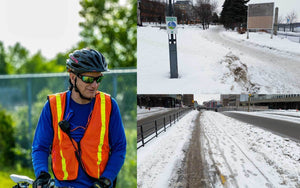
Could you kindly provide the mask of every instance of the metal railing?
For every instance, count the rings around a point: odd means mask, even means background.
[[[178,121],[187,113],[193,109],[194,108],[186,108],[175,112],[169,113],[162,116],[156,119],[137,125],[137,142],[138,144],[137,149],[138,149],[145,146],[144,145],[153,139],[153,138],[158,137],[159,133],[166,132],[167,128],[170,127]]]

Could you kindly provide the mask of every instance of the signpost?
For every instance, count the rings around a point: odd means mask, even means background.
[[[170,77],[173,78],[178,78],[178,74],[177,57],[177,44],[176,40],[177,28],[177,18],[175,17],[166,17],[166,24],[168,36],[169,46],[170,65]]]

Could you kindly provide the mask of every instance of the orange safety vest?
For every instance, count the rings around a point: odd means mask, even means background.
[[[95,102],[91,117],[86,129],[84,135],[79,143],[80,145],[82,162],[86,172],[87,172],[89,176],[99,179],[105,168],[109,157],[109,151],[110,151],[108,135],[111,109],[111,99],[109,95],[98,91],[95,98]],[[75,150],[70,139],[66,133],[62,131],[58,124],[63,118],[66,105],[66,92],[65,92],[47,96],[50,104],[52,119],[52,123],[54,131],[54,136],[52,146],[52,167],[55,177],[59,180],[75,180],[78,175],[78,160],[76,159]],[[73,139],[72,139],[77,151],[78,149],[78,143]]]

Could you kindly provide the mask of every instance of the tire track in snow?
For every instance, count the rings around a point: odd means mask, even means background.
[[[230,157],[235,161],[237,161],[235,148],[237,148],[242,156],[242,158],[239,154],[240,159],[239,159],[242,163],[243,170],[245,178],[251,175],[257,176],[257,174],[248,169],[245,168],[244,164],[251,164],[262,176],[266,181],[265,186],[270,187],[274,187],[274,186],[269,179],[247,154],[243,150],[237,143],[232,136],[226,133],[224,129],[220,126],[213,119],[209,118],[205,118],[206,124],[208,124],[209,128],[202,125],[204,130],[204,138],[207,142],[208,146],[208,152],[210,160],[212,161],[215,168],[220,170],[220,174],[224,173],[225,177],[229,180],[231,184],[225,184],[226,188],[228,186],[239,187],[236,178],[239,175],[231,168],[232,164],[229,164],[227,159],[230,156],[225,157],[224,150],[219,146],[224,145],[224,148],[228,146],[225,145],[230,145],[232,155]],[[227,168],[231,174],[225,174],[226,173],[224,168]],[[221,160],[223,160],[226,167],[222,166]],[[220,142],[219,138],[223,139]],[[214,151],[215,148],[218,151]]]
[[[215,147],[218,151],[218,153],[222,158],[222,159],[225,163],[230,173],[230,175],[227,175],[228,178],[232,184],[236,187],[238,187],[238,185],[236,180],[235,177],[234,179],[235,175],[228,162],[225,156],[223,151],[220,147],[220,143],[218,137],[217,137],[214,139],[212,139],[209,135],[208,133],[207,135],[205,129],[203,133],[204,134],[204,138],[206,139],[209,150],[209,156],[213,163],[213,165],[219,178],[220,182],[222,182],[221,176],[225,176],[224,175],[218,166],[218,165],[220,166],[221,165],[220,161],[216,161],[213,156],[213,152],[214,153],[212,148],[211,145],[214,145],[214,149]],[[217,134],[215,130],[216,129],[212,129],[213,132],[210,132],[214,135],[216,135]],[[216,183],[216,179],[214,177],[213,183]],[[222,185],[224,183],[223,181]],[[211,124],[213,124],[212,122]]]

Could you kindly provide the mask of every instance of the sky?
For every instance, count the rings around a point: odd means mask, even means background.
[[[220,100],[220,94],[194,94],[194,100],[198,102],[199,105],[201,105],[204,103],[202,102],[213,100]]]
[[[57,53],[66,51],[80,41],[79,31],[80,33],[79,22],[83,20],[78,13],[81,9],[79,1],[73,0],[66,0],[62,1],[58,0],[53,0],[49,1],[43,0],[0,0],[0,23],[1,27],[0,32],[0,39],[4,44],[6,48],[13,45],[18,41],[23,46],[30,51],[30,54],[34,54],[40,50],[45,57],[49,59],[54,57]]]
[[[294,10],[296,12],[297,16],[297,22],[300,22],[300,1],[298,0],[250,0],[248,4],[262,3],[273,2],[275,3],[275,7],[278,7],[279,9],[279,16],[281,16],[284,18],[289,13]],[[218,11],[220,14],[222,10],[222,6],[225,0],[216,0],[218,3]],[[194,1],[195,3],[195,0]]]

